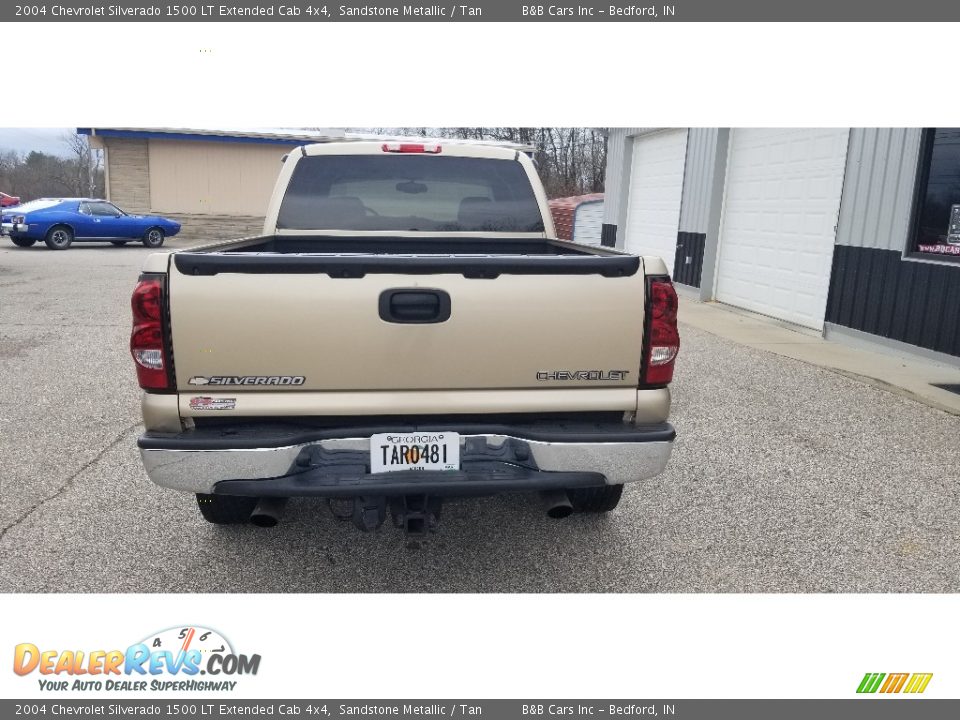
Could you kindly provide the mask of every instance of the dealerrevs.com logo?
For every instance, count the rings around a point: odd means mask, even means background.
[[[233,691],[239,682],[238,677],[256,675],[262,659],[259,654],[243,654],[235,652],[231,643],[217,631],[199,626],[180,626],[153,633],[123,649],[63,650],[41,648],[31,643],[21,643],[15,646],[13,668],[15,674],[25,677],[35,675],[40,689],[46,691],[96,691],[127,692],[158,691]]]
[[[867,672],[864,676],[856,690],[857,694],[870,694],[874,693],[887,694],[897,694],[902,692],[906,694],[920,694],[924,692],[933,677],[933,673],[871,673]]]

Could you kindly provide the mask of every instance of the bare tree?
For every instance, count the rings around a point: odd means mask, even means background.
[[[102,189],[98,187],[98,180],[102,166],[102,153],[98,150],[93,149],[90,144],[88,136],[75,133],[64,133],[63,139],[70,151],[72,157],[75,161],[76,179],[76,194],[81,196],[98,197],[102,194]]]
[[[0,190],[9,194],[20,196],[24,202],[41,197],[62,197],[79,196],[102,197],[104,190],[104,176],[102,152],[89,148],[85,137],[72,135],[64,138],[68,145],[71,155],[64,157],[34,151],[23,154],[7,149],[0,149]]]

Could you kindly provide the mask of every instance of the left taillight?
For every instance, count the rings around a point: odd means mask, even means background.
[[[146,390],[167,390],[171,388],[171,372],[164,328],[164,277],[160,275],[150,275],[144,274],[140,278],[131,298],[133,324],[130,341],[130,348],[136,367],[140,387]]]

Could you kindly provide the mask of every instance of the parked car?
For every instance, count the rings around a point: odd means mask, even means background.
[[[16,206],[20,204],[20,197],[16,196],[12,196],[2,192],[0,192],[0,207],[4,208],[9,207]]]
[[[363,530],[374,530],[390,512],[396,525],[415,535],[435,530],[444,498],[528,491],[541,492],[549,517],[608,512],[616,508],[625,484],[640,484],[664,471],[673,446],[669,387],[678,350],[677,297],[663,260],[557,240],[541,181],[531,160],[516,149],[462,144],[356,142],[310,145],[286,158],[269,205],[262,236],[148,256],[132,297],[133,323],[130,345],[141,388],[145,432],[138,441],[147,474],[158,485],[196,494],[200,512],[208,522],[275,525],[288,497],[334,498],[341,513]]]
[[[42,239],[50,249],[65,250],[75,241],[108,241],[116,245],[124,245],[133,240],[140,240],[147,248],[160,248],[166,237],[176,235],[181,227],[179,223],[163,217],[134,215],[128,214],[108,201],[96,199],[71,198],[67,199],[39,199],[3,212],[0,221],[4,234],[9,234],[14,244],[20,247],[29,247]]]

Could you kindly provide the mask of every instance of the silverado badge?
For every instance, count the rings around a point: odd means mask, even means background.
[[[255,385],[278,386],[292,385],[296,386],[303,385],[305,381],[305,376],[213,376],[209,377],[199,376],[194,376],[187,382],[192,385]]]

